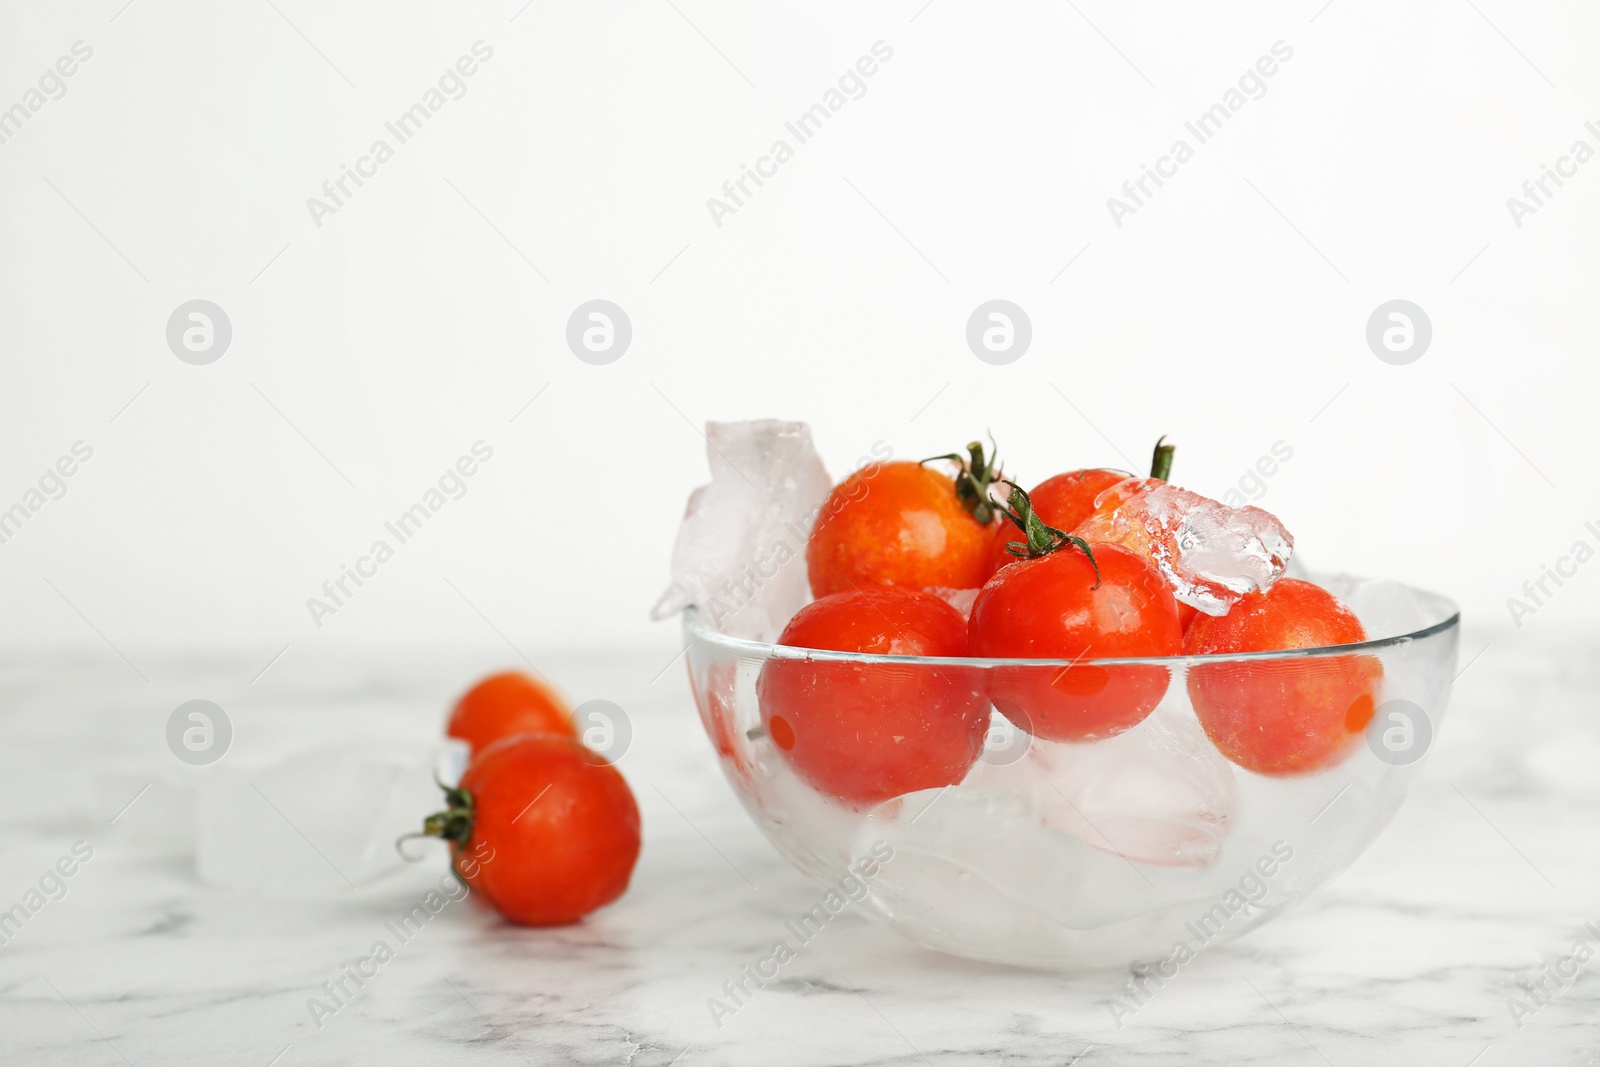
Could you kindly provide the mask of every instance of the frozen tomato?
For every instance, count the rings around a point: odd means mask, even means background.
[[[456,788],[446,790],[447,810],[429,817],[422,833],[451,841],[453,865],[466,884],[480,893],[511,923],[536,926],[568,924],[617,899],[626,889],[641,847],[639,815],[634,796],[620,773],[603,758],[569,736],[524,734],[500,740],[477,753]]]
[[[1232,762],[1258,774],[1280,776],[1311,773],[1339,764],[1354,751],[1373,715],[1383,669],[1376,658],[1366,655],[1325,655],[1294,658],[1195,663],[1189,670],[1188,687],[1195,713],[1214,744]],[[1367,635],[1357,617],[1333,595],[1312,583],[1283,577],[1269,591],[1247,594],[1224,616],[1199,615],[1185,636],[1185,653],[1199,655],[1319,648],[1365,641]]]
[[[1159,664],[1099,664],[1100,659],[1163,657],[1181,652],[1182,638],[1177,604],[1158,571],[1142,557],[1117,545],[1087,544],[1042,524],[1019,489],[1012,495],[1012,521],[1025,530],[1030,555],[996,572],[980,591],[969,621],[970,652],[977,657],[1067,660],[1068,666],[1019,664],[991,670],[988,690],[996,708],[1022,730],[1050,740],[1083,741],[1107,738],[1137,725],[1157,706],[1169,685],[1170,671]]]
[[[1028,495],[1034,510],[1047,525],[1071,532],[1095,511],[1097,497],[1104,491],[1129,477],[1125,473],[1106,469],[1082,469],[1055,475],[1036,486]],[[992,538],[991,557],[992,568],[996,569],[1020,557],[1010,548],[1021,539],[1019,531],[1010,523],[1003,522],[998,525]]]
[[[550,733],[576,738],[577,732],[572,713],[562,699],[551,688],[521,672],[505,672],[484,678],[461,697],[452,712],[447,727],[447,735],[467,742],[474,753],[505,737],[525,733]]]
[[[869,663],[779,655],[765,662],[756,683],[762,722],[768,737],[797,774],[819,792],[855,805],[867,805],[918,790],[943,787],[961,781],[980,753],[988,723],[988,707],[972,669],[945,664],[878,662]],[[778,644],[795,648],[898,656],[961,657],[967,653],[966,622],[956,610],[937,596],[908,590],[878,589],[832,594],[803,607],[782,631]]]
[[[834,488],[823,505],[807,546],[807,567],[813,595],[820,597],[849,590],[884,586],[920,589],[933,587],[978,588],[990,572],[989,548],[996,512],[987,492],[994,475],[979,443],[969,445],[970,457],[953,478],[924,464],[904,461],[870,465],[852,474]]]

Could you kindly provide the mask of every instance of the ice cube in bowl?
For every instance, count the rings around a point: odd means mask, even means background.
[[[1438,732],[1457,659],[1459,618],[1455,604],[1436,594],[1411,589],[1406,603],[1423,617],[1413,631],[1335,648],[1122,661],[923,660],[794,649],[720,632],[692,605],[683,616],[694,697],[725,773],[745,807],[776,848],[807,876],[831,888],[848,869],[865,885],[864,910],[918,944],[967,957],[1040,967],[1083,969],[1165,959],[1231,939],[1297,903],[1349,865],[1391,819]],[[984,748],[961,781],[872,803],[853,803],[809,786],[763,729],[756,679],[773,658],[814,658],[857,667],[928,666],[961,671],[983,687],[1022,666],[1044,670],[1139,667],[1171,677],[1162,701],[1144,721],[1107,739],[1049,740],[1021,733],[996,711]],[[1349,742],[1335,750],[1336,762],[1296,773],[1261,774],[1235,763],[1213,743],[1196,715],[1190,684],[1201,668],[1324,685],[1330,672],[1377,680],[1370,713],[1349,716]]]

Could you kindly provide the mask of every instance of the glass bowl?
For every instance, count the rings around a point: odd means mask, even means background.
[[[1455,671],[1459,640],[1459,610],[1443,596],[1385,583],[1410,598],[1409,632],[1339,647],[1220,656],[1066,662],[860,655],[793,648],[719,634],[693,606],[683,614],[690,676],[701,718],[728,779],[756,823],[782,855],[829,892],[818,897],[817,926],[850,902],[920,945],[977,960],[1073,970],[1153,962],[1164,975],[1204,947],[1232,939],[1298,902],[1350,864],[1393,817],[1439,726]],[[756,681],[770,664],[797,660],[820,672],[874,672],[915,685],[918,672],[957,673],[984,694],[995,681],[1022,670],[1092,688],[1106,673],[1160,671],[1171,679],[1159,704],[1136,726],[1108,738],[1078,743],[1031,737],[994,708],[970,769],[959,782],[870,803],[850,803],[811,788],[763,728]],[[1288,774],[1258,774],[1229,760],[1211,739],[1195,711],[1190,688],[1244,679],[1256,694],[1373,668],[1383,668],[1373,697],[1353,719],[1342,760],[1319,770]]]

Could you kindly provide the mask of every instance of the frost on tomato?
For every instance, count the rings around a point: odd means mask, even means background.
[[[981,750],[989,715],[977,676],[969,668],[935,663],[866,662],[778,654],[766,661],[756,683],[763,727],[774,747],[801,778],[820,793],[854,805],[872,804],[911,792],[956,784],[967,774]],[[777,643],[794,648],[891,656],[960,657],[967,653],[966,622],[956,610],[936,596],[907,590],[879,589],[828,595],[801,609],[785,628]]]
[[[1196,664],[1190,668],[1188,687],[1194,710],[1211,740],[1232,763],[1261,775],[1286,776],[1313,773],[1338,765],[1355,751],[1374,713],[1383,671],[1377,658],[1369,655],[1323,655]],[[1196,655],[1320,648],[1366,641],[1365,630],[1354,614],[1330,593],[1309,582],[1284,577],[1267,592],[1247,595],[1225,617],[1199,616],[1185,636],[1185,653]]]

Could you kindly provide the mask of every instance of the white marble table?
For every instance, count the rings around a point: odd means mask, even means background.
[[[1518,1028],[1506,1002],[1586,934],[1583,922],[1600,922],[1600,749],[1593,642],[1556,650],[1468,632],[1463,658],[1494,641],[1468,670],[1420,788],[1372,850],[1307,905],[1238,942],[1204,953],[1119,1028],[1108,1007],[1126,972],[1067,977],[967,963],[919,950],[847,911],[719,1029],[705,1001],[764,952],[787,918],[813,904],[816,891],[777,856],[743,815],[710,756],[670,645],[620,656],[533,656],[577,700],[606,697],[629,711],[636,737],[622,764],[642,804],[646,845],[629,894],[582,925],[547,932],[510,929],[471,903],[450,906],[396,953],[337,1014],[314,1023],[307,1001],[386,933],[384,923],[421,896],[444,868],[433,861],[371,887],[298,902],[223,891],[198,881],[173,783],[207,772],[179,766],[165,748],[162,727],[178,702],[204,696],[227,708],[236,730],[229,761],[309,738],[378,736],[420,742],[431,736],[446,698],[475,672],[508,660],[505,648],[449,656],[295,649],[252,684],[271,654],[182,659],[130,653],[148,683],[115,658],[9,656],[0,666],[4,745],[0,747],[0,910],[19,900],[80,839],[94,854],[0,951],[0,1061],[9,1064],[605,1064],[650,1065],[1209,1063],[1491,1065],[1600,1063],[1600,981],[1582,971]],[[164,782],[111,821],[143,776]]]

